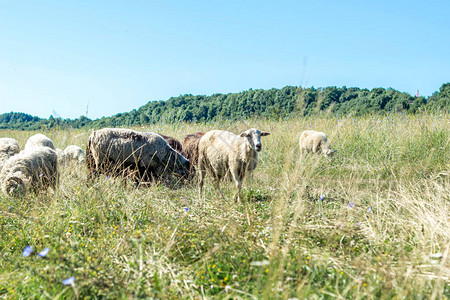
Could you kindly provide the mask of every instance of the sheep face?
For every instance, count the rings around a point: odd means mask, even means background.
[[[270,134],[269,132],[263,132],[257,129],[253,128],[239,134],[242,137],[246,137],[250,144],[253,149],[254,150],[258,152],[262,150],[262,145],[260,140],[261,136],[266,136]]]

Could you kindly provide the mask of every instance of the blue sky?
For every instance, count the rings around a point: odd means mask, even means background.
[[[418,88],[423,96],[429,96],[444,83],[450,81],[450,17],[450,1],[244,1],[80,1],[0,1],[0,113],[16,111],[48,118],[51,114],[65,118],[77,118],[86,113],[86,107],[89,102],[89,118],[97,118],[135,109],[152,100],[164,100],[181,94],[208,95],[216,93],[228,93],[260,88],[267,89],[295,85],[320,87],[341,86],[367,88],[384,87],[415,94]]]

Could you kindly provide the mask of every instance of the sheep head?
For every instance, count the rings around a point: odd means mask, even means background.
[[[324,154],[326,158],[327,157],[331,157],[338,151],[336,150],[327,149]]]
[[[258,152],[262,150],[262,145],[260,140],[261,136],[266,136],[270,134],[269,132],[264,132],[254,128],[245,131],[240,134],[240,137],[246,137],[250,144],[253,149],[254,150]]]

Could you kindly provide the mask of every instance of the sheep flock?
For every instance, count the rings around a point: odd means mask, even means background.
[[[205,177],[210,177],[216,190],[223,199],[224,197],[219,183],[228,180],[234,183],[236,190],[234,198],[240,201],[240,193],[244,179],[256,169],[258,162],[258,154],[262,149],[261,137],[271,134],[255,128],[249,129],[237,135],[229,131],[217,130],[188,134],[179,141],[172,137],[152,132],[142,132],[121,128],[105,128],[92,132],[86,143],[86,154],[79,145],[69,145],[63,150],[56,147],[51,139],[40,133],[29,137],[21,152],[18,141],[9,137],[0,138],[0,183],[2,192],[11,196],[23,195],[29,192],[38,193],[50,190],[57,190],[59,177],[58,169],[70,163],[87,164],[89,181],[95,180],[100,174],[132,180],[139,185],[151,182],[164,182],[176,178],[181,182],[191,182],[197,173],[198,179],[199,194],[201,198]],[[331,149],[326,134],[306,129],[300,136],[299,144],[301,152],[323,153],[327,158],[336,151]]]

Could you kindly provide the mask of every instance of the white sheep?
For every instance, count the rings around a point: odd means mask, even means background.
[[[64,152],[65,151],[59,148],[57,148],[55,149],[57,156],[59,165],[60,164],[61,164],[65,163],[66,159]]]
[[[139,181],[148,181],[153,178],[162,176],[167,171],[172,172],[182,176],[186,176],[190,168],[190,162],[184,157],[176,151],[158,134],[150,132],[138,132],[130,129],[110,128],[106,128],[92,132],[89,138],[86,150],[86,158],[91,177],[99,173],[117,176],[129,176],[133,174],[139,176],[135,179]]]
[[[74,145],[70,145],[66,147],[64,151],[64,157],[65,161],[73,160],[78,162],[82,162],[85,161],[85,155],[81,147]]]
[[[3,166],[10,157],[15,155],[20,152],[20,148],[18,143],[16,139],[10,138],[0,138],[0,170],[1,170]]]
[[[223,197],[219,184],[221,180],[227,176],[231,176],[237,189],[237,192],[234,197],[240,200],[240,192],[244,177],[256,168],[258,160],[258,153],[262,147],[260,137],[269,135],[271,133],[261,131],[257,129],[252,128],[238,135],[227,131],[216,130],[210,131],[200,138],[199,147],[198,145],[199,153],[198,171],[199,177],[199,191],[201,197],[204,177],[208,172],[213,179],[215,187],[222,197]]]
[[[0,180],[2,191],[9,195],[25,194],[26,192],[31,191],[37,193],[49,187],[55,189],[57,182],[58,175],[57,170],[57,156],[56,152],[48,147],[35,147],[30,149],[21,151],[19,154],[13,156],[8,159],[0,173]]]
[[[54,150],[56,150],[56,149],[51,139],[50,139],[46,136],[40,133],[32,136],[28,139],[25,145],[24,150],[26,150],[30,149],[34,147],[48,147]]]
[[[329,142],[325,133],[312,130],[306,130],[301,133],[299,144],[302,152],[314,153],[318,153],[322,152],[326,158],[327,157],[331,156],[337,151],[331,149],[331,146]]]

